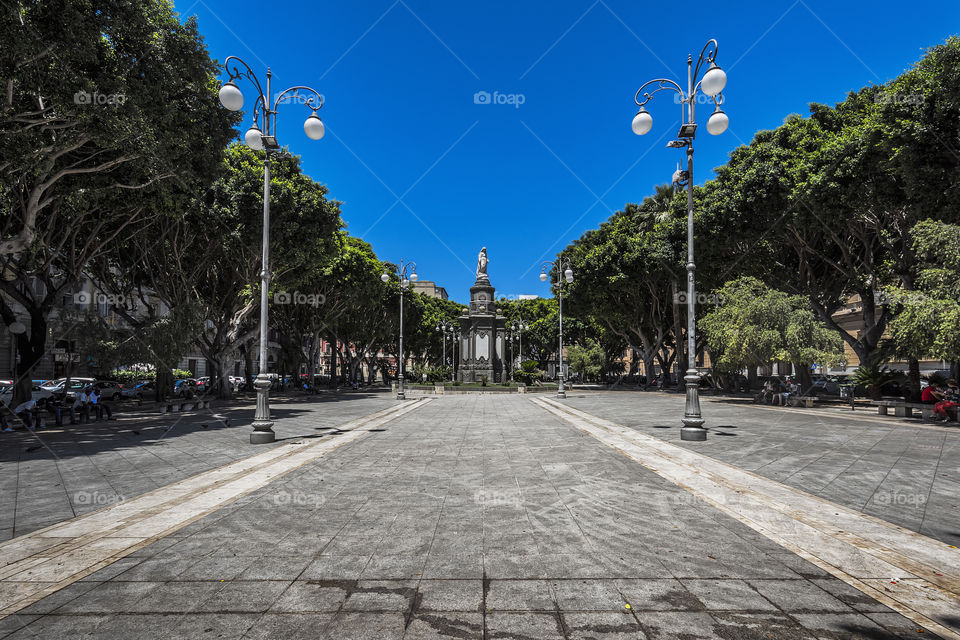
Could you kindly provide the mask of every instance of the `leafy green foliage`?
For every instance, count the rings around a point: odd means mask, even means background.
[[[801,365],[820,363],[836,364],[841,362],[843,354],[842,344],[838,335],[820,322],[809,308],[806,296],[793,296],[769,288],[756,278],[742,277],[723,286],[714,293],[720,303],[708,312],[700,322],[700,328],[705,334],[713,356],[714,367],[721,373],[736,372],[745,367],[759,365],[774,361],[788,361]]]
[[[514,381],[530,385],[535,383],[543,378],[544,372],[539,369],[539,363],[535,360],[528,360],[521,363],[520,367],[513,373]]]
[[[604,352],[595,341],[589,339],[582,345],[571,346],[567,350],[567,358],[571,375],[578,375],[585,380],[595,380],[602,374],[605,362]]]

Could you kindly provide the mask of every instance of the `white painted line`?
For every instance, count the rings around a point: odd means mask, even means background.
[[[367,434],[369,429],[378,427],[428,403],[429,398],[404,403],[348,422],[338,427],[343,433],[329,439],[296,441],[198,475],[123,502],[13,539],[0,545],[0,619],[21,609],[66,586],[260,488],[288,473],[334,450]]]
[[[960,639],[956,616],[960,608],[960,550],[941,542],[689,450],[573,408],[551,399],[533,398],[533,402],[728,514],[921,625],[947,638]]]

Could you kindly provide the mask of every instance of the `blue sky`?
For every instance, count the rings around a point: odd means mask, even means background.
[[[327,98],[321,113],[328,132],[319,143],[307,139],[301,127],[308,110],[295,104],[281,106],[278,121],[279,142],[302,156],[306,173],[329,187],[331,196],[343,202],[343,216],[351,233],[370,242],[381,260],[414,259],[421,277],[445,286],[453,299],[467,301],[478,251],[486,245],[490,259],[489,274],[498,295],[550,294],[538,277],[541,262],[630,202],[640,200],[669,179],[683,151],[664,148],[680,125],[680,109],[668,92],[659,93],[648,106],[654,120],[652,132],[640,138],[631,132],[635,92],[645,81],[662,76],[686,82],[686,55],[697,56],[709,37],[719,40],[718,62],[728,74],[724,108],[730,119],[728,132],[713,138],[701,127],[696,147],[695,182],[705,182],[735,147],[749,142],[757,130],[775,127],[790,113],[807,113],[808,102],[837,103],[850,90],[896,77],[931,47],[959,30],[960,2],[923,2],[923,12],[888,0],[869,3],[810,0],[693,3],[692,11],[677,3],[607,0],[465,3],[436,0],[365,0],[361,2],[291,2],[268,4],[238,0],[178,0],[180,16],[196,15],[212,56],[221,61],[231,54],[243,58],[264,81],[268,64],[274,73],[274,93],[294,84],[312,85]],[[475,103],[475,93],[497,93],[505,104]],[[253,100],[252,88],[242,85],[248,106]],[[704,123],[709,107],[700,106],[697,119]]]

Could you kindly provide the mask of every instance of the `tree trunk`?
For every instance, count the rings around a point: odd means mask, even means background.
[[[920,387],[921,379],[920,375],[919,360],[911,358],[909,361],[909,386],[908,384],[910,401],[915,402],[920,402],[922,393]]]
[[[156,401],[161,402],[165,401],[172,392],[173,386],[173,375],[168,361],[162,360],[158,360],[155,364],[156,377],[155,380],[155,391],[154,395]]]
[[[757,367],[753,365],[747,365],[747,383],[748,391],[757,387]]]
[[[794,368],[796,371],[799,379],[799,383],[801,394],[807,394],[812,386],[813,383],[809,365],[800,363],[794,363]]]
[[[11,409],[32,398],[32,382],[34,370],[41,361],[45,351],[48,324],[46,318],[46,312],[40,309],[30,311],[30,331],[15,336],[16,353],[20,356],[16,366],[16,374],[14,382],[13,395]],[[68,350],[68,358],[72,357]]]
[[[253,370],[252,355],[249,343],[241,346],[241,352],[243,356],[244,368],[244,379],[245,377],[244,390],[251,393],[254,389],[253,384]]]
[[[212,390],[217,399],[231,399],[233,395],[232,392],[233,387],[226,378],[223,364],[226,359],[226,354],[220,353],[213,358],[207,358],[212,370],[209,374],[211,382],[214,386]]]
[[[645,374],[647,385],[651,384],[654,378],[653,374],[654,368],[654,355],[650,355],[643,360],[644,370],[644,376]]]
[[[678,291],[677,282],[673,280],[672,285],[673,300],[672,304],[673,308],[674,325],[673,330],[675,338],[675,360],[677,364],[678,372],[678,381],[685,370],[685,347],[681,307],[678,297]]]

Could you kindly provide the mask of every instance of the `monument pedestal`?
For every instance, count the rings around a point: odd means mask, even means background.
[[[486,274],[482,274],[470,289],[471,297],[468,313],[458,318],[461,331],[461,355],[458,373],[458,380],[463,383],[480,383],[485,380],[489,384],[503,381],[504,371],[503,360],[506,348],[505,318],[497,314],[494,294],[495,290]]]

